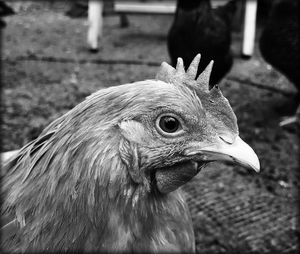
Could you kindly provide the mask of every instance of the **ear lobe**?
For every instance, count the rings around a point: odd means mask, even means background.
[[[136,183],[139,184],[145,183],[145,179],[143,171],[141,171],[139,154],[138,153],[138,147],[136,143],[132,142],[130,142],[124,138],[122,138],[119,145],[119,151],[122,162],[125,164],[130,175],[132,180]],[[150,188],[148,183],[146,186],[146,188],[148,184],[149,189]]]
[[[135,183],[143,185],[148,192],[150,189],[150,184],[146,178],[145,173],[141,166],[141,157],[139,151],[139,145],[149,144],[146,139],[147,137],[147,132],[144,128],[142,124],[136,121],[131,120],[129,121],[124,121],[119,124],[120,131],[121,135],[121,139],[119,145],[119,151],[122,162],[126,165],[128,171],[132,179]]]

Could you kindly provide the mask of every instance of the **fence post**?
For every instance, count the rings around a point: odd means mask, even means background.
[[[98,43],[99,37],[101,38],[102,37],[103,25],[103,1],[98,0],[89,0],[88,5],[88,29],[87,42],[91,51],[96,52],[98,51],[99,47]]]
[[[242,57],[249,58],[253,54],[255,42],[255,36],[256,20],[257,4],[257,0],[246,0],[245,13],[244,21],[243,38],[242,53]]]

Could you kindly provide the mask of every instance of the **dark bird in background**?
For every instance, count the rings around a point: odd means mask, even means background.
[[[72,18],[76,18],[87,17],[88,13],[88,1],[80,0],[74,0],[76,1],[72,1],[71,4],[70,8],[65,14],[70,17]]]
[[[195,80],[200,58],[199,54],[185,73],[182,59],[179,59],[176,69],[167,64],[163,63],[155,79],[142,81],[101,90],[91,95],[84,101],[49,125],[38,138],[25,146],[4,165],[1,190],[3,223],[1,243],[3,249],[9,252],[24,251],[90,251],[158,252],[183,252],[190,253],[195,251],[193,227],[187,205],[179,187],[194,177],[208,162],[221,160],[234,162],[259,171],[259,161],[253,150],[239,136],[236,117],[228,101],[217,86],[209,90],[208,85],[212,64]]]
[[[15,14],[14,10],[3,1],[0,1],[0,28],[4,28],[6,25],[5,21],[2,20],[2,17]]]
[[[259,42],[260,51],[264,59],[276,69],[286,76],[296,87],[298,90],[296,98],[299,104],[300,100],[300,48],[299,33],[300,29],[299,20],[299,0],[277,0],[274,1],[266,24],[262,32]],[[298,105],[298,114],[300,113],[300,109]]]
[[[201,73],[210,61],[214,59],[214,64],[210,82],[210,86],[217,84],[229,71],[231,69],[233,62],[233,56],[230,48],[231,44],[231,32],[233,17],[237,8],[237,0],[232,0],[222,6],[213,9],[210,0],[178,0],[176,12],[174,20],[168,35],[168,48],[172,66],[176,66],[176,59],[181,56],[186,64],[190,63],[196,54],[200,53],[202,58],[199,67],[198,74]]]

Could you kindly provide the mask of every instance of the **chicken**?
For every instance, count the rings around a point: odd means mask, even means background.
[[[296,0],[278,0],[273,3],[268,20],[262,32],[259,42],[260,51],[265,60],[282,73],[295,85],[298,90],[296,97],[296,101],[300,102],[300,74],[299,70],[300,56],[300,48],[299,31],[300,27],[299,22],[299,2]],[[300,111],[300,107],[298,105],[298,116]]]
[[[178,59],[176,70],[167,63],[163,63],[155,79],[142,81],[99,90],[67,113],[50,124],[37,139],[26,145],[5,164],[2,182],[2,213],[4,224],[2,231],[2,247],[8,251],[68,251],[89,252],[93,251],[158,252],[195,252],[193,227],[187,205],[180,187],[191,179],[211,161],[231,161],[259,171],[259,160],[253,149],[239,137],[236,117],[228,101],[217,86],[209,90],[208,85],[212,62],[195,81],[200,56],[198,54],[185,73],[182,59]]]
[[[212,72],[210,83],[210,86],[217,84],[227,73],[231,69],[233,62],[233,56],[230,48],[231,44],[231,28],[232,18],[237,8],[237,4],[236,0],[229,1],[226,5],[220,6],[216,9],[212,9],[210,0],[178,0],[176,12],[174,20],[168,34],[168,49],[172,66],[176,66],[176,61],[178,57],[182,57],[185,63],[189,65],[196,54],[200,53],[202,57],[199,67],[198,74],[201,73],[210,61],[214,59],[214,66]]]

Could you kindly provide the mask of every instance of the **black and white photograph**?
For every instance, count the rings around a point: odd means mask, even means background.
[[[299,211],[300,169],[299,165],[300,87],[299,0],[0,0],[0,13],[1,149],[0,153],[1,177],[1,210],[0,253],[159,253],[238,254],[298,253],[300,236]]]

